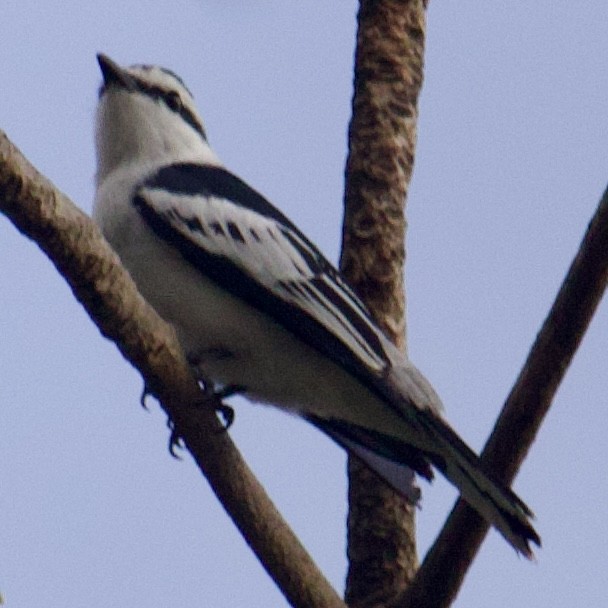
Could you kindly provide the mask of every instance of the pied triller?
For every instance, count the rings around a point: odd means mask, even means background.
[[[531,511],[511,490],[493,481],[482,471],[478,457],[443,419],[441,402],[427,380],[383,334],[345,280],[301,231],[265,198],[225,168],[211,148],[191,94],[179,76],[161,67],[140,65],[123,68],[101,53],[97,58],[104,78],[99,93],[96,132],[97,164],[94,217],[146,299],[174,327],[181,345],[199,375],[217,387],[235,387],[252,401],[272,404],[305,418],[358,457],[402,494],[415,502],[418,494],[409,467],[430,481],[433,465],[460,490],[464,498],[520,552],[531,557],[530,541],[540,545],[540,538],[530,523]]]

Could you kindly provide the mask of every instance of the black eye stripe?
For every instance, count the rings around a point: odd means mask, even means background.
[[[170,109],[177,113],[206,140],[206,134],[203,127],[194,114],[182,101],[178,101],[180,98],[176,91],[164,89],[158,86],[148,84],[136,76],[132,76],[135,82],[138,90],[142,93],[153,99],[161,101]]]

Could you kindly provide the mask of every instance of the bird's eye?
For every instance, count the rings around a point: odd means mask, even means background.
[[[169,91],[165,97],[165,101],[168,107],[172,110],[176,112],[180,112],[183,106],[183,103],[178,93],[174,91]]]

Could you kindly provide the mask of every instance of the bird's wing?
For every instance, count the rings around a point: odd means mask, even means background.
[[[414,496],[408,483],[392,483],[391,478],[406,463],[428,479],[431,475],[430,462],[444,473],[460,490],[465,498],[521,552],[530,557],[529,541],[541,543],[529,520],[531,511],[511,490],[494,482],[484,473],[479,459],[439,415],[440,401],[427,381],[393,346],[374,323],[365,307],[332,266],[306,237],[282,214],[263,197],[225,169],[215,166],[191,164],[174,164],[160,169],[137,187],[133,197],[134,205],[157,236],[171,244],[189,263],[227,291],[268,315],[301,340],[343,367],[371,389],[408,424],[416,436],[415,447],[401,439],[331,418],[308,418],[311,422],[344,446],[351,449],[372,468],[406,495]],[[386,471],[388,460],[398,463],[394,471]]]
[[[391,358],[387,352],[386,340],[372,321],[365,307],[333,267],[289,219],[241,180],[223,168],[208,165],[178,164],[163,168],[137,190],[134,201],[142,216],[157,234],[179,249],[184,258],[227,290],[263,311],[311,346],[360,376],[380,382],[386,377]],[[401,443],[382,456],[378,454],[383,442],[363,429],[337,421],[308,416],[308,420],[344,447],[354,453],[410,501],[416,502],[420,494],[410,468],[403,464],[406,460],[428,479],[433,475],[424,457]]]
[[[144,182],[135,192],[134,203],[147,223],[157,234],[179,250],[183,257],[226,290],[262,311],[310,346],[332,359],[357,376],[380,381],[390,363],[385,347],[387,340],[371,319],[365,307],[335,269],[309,240],[281,213],[262,196],[224,168],[209,165],[175,164],[163,168]]]

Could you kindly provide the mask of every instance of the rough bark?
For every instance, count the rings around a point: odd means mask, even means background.
[[[422,83],[425,24],[424,3],[418,0],[361,0],[360,4],[355,62],[353,113],[349,131],[349,154],[346,167],[345,208],[341,270],[387,335],[401,348],[406,349],[404,275],[405,200],[413,166],[416,137],[417,101]],[[386,602],[400,594],[414,575],[417,566],[414,509],[354,458],[349,463],[348,569],[346,599],[351,606]]]

